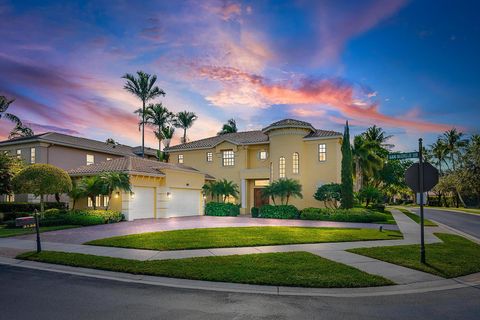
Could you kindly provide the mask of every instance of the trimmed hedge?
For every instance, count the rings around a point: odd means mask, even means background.
[[[316,208],[307,208],[302,211],[300,215],[300,219],[305,220],[337,221],[340,222],[362,222],[366,223],[379,222],[385,222],[388,220],[387,215],[377,212],[362,208],[342,209]]]
[[[33,213],[36,208],[40,212],[40,203],[33,203],[11,202],[0,202],[0,212],[6,213],[29,212]],[[59,209],[67,209],[67,204],[62,202],[58,203],[59,202],[45,202],[45,209],[50,209],[54,208]]]
[[[252,218],[257,218],[259,215],[259,208],[257,207],[252,207],[251,210],[251,214]]]
[[[210,202],[206,204],[205,209],[205,215],[210,216],[238,216],[240,213],[240,209],[239,205],[237,205],[230,203],[229,203]]]
[[[264,218],[285,219],[297,219],[299,216],[299,210],[295,206],[291,205],[265,205],[260,207],[259,211],[258,218]]]

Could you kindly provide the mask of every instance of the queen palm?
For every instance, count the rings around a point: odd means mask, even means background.
[[[34,135],[34,133],[32,129],[22,124],[17,123],[16,125],[11,131],[9,135],[8,139],[12,139],[24,137],[30,137]]]
[[[463,139],[463,133],[458,131],[455,127],[443,133],[442,140],[445,145],[447,154],[449,156],[453,171],[455,170],[456,158],[460,155],[462,148],[466,147],[467,143],[467,139]]]
[[[14,123],[18,126],[18,125],[22,125],[21,121],[18,117],[13,114],[7,112],[8,108],[9,108],[10,104],[14,102],[14,99],[9,99],[5,96],[0,96],[0,119],[4,118]]]
[[[371,177],[382,168],[383,164],[383,160],[376,151],[378,150],[378,145],[376,141],[367,140],[363,135],[356,135],[354,139],[352,150],[352,154],[354,163],[355,185],[355,191],[359,191],[363,186],[363,182],[364,178]]]
[[[186,133],[188,128],[192,127],[193,124],[198,117],[197,116],[194,112],[190,112],[185,110],[177,113],[176,116],[174,123],[175,127],[180,128],[182,128],[184,132],[183,133],[182,143],[186,143]]]
[[[141,114],[142,120],[141,124],[142,132],[142,157],[144,157],[145,135],[144,129],[145,125],[145,114],[146,103],[151,100],[161,95],[165,97],[165,92],[157,86],[154,85],[157,79],[157,75],[151,75],[142,71],[137,71],[137,76],[130,74],[125,74],[122,78],[127,80],[124,86],[124,89],[136,96],[142,101],[142,110]]]
[[[238,131],[238,130],[235,119],[231,118],[233,119],[229,119],[223,126],[220,132],[218,132],[218,135],[221,135],[229,133],[234,133]]]
[[[439,139],[435,142],[431,146],[430,152],[434,159],[435,159],[435,163],[438,167],[440,175],[442,175],[442,164],[445,163],[447,156],[447,148],[443,140]]]
[[[171,124],[174,118],[174,114],[165,107],[160,102],[155,104],[149,104],[145,111],[144,119],[146,124],[155,128],[154,133],[158,140],[158,150],[161,151],[161,142],[163,138],[163,129],[167,126]]]

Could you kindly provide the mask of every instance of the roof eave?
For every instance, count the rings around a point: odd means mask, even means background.
[[[341,138],[344,136],[340,135],[331,135],[333,136],[316,137],[308,137],[310,138],[305,137],[302,139],[306,141],[317,140],[334,139]]]
[[[162,151],[169,152],[186,151],[199,150],[203,150],[210,149],[214,148],[221,143],[221,142],[211,146],[206,147],[188,148],[169,149],[165,149]],[[271,142],[269,141],[262,142],[242,143],[236,143],[229,141],[227,141],[237,145],[257,145],[268,144]],[[227,140],[222,140],[222,142],[225,142]]]

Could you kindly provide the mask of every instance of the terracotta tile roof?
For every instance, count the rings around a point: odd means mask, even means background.
[[[125,157],[90,165],[83,166],[73,169],[67,171],[69,175],[74,176],[95,175],[104,172],[123,172],[133,174],[144,174],[158,176],[163,176],[166,174],[161,170],[167,169],[185,171],[200,172],[194,168],[178,164],[167,163],[131,156],[127,156]]]
[[[310,139],[326,137],[343,136],[340,132],[316,129],[308,122],[292,119],[285,119],[273,123],[261,130],[232,133],[211,137],[169,147],[164,150],[167,151],[177,151],[201,149],[207,149],[212,148],[224,141],[228,141],[238,145],[269,143],[269,138],[266,133],[271,130],[278,128],[286,128],[290,127],[297,128],[305,128],[310,129],[310,133],[303,138]]]
[[[47,132],[29,137],[25,137],[2,141],[0,142],[0,146],[20,143],[37,142],[37,141],[61,145],[77,148],[101,152],[111,154],[127,156],[135,155],[140,155],[141,151],[141,147],[135,147],[119,144],[109,144],[105,142],[54,132]],[[156,149],[149,148],[145,148],[145,154],[152,155],[156,155]]]
[[[216,136],[194,141],[183,144],[172,146],[164,151],[186,150],[201,149],[212,148],[224,141],[232,142],[232,143],[241,145],[248,144],[253,144],[268,143],[268,136],[261,131],[257,130],[258,131],[250,131],[231,133]]]

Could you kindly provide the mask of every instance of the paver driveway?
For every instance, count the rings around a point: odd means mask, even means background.
[[[397,225],[360,223],[331,222],[327,221],[284,220],[280,219],[259,219],[248,217],[222,217],[200,216],[194,216],[190,217],[185,217],[162,219],[146,219],[110,224],[85,227],[74,229],[70,229],[47,232],[41,235],[43,241],[77,244],[81,244],[88,241],[116,236],[149,232],[198,228],[229,227],[256,226],[295,226],[318,227],[366,228],[371,228],[378,229],[381,225],[385,229],[394,230],[398,230]],[[25,235],[16,237],[18,239],[23,239],[34,240],[36,235]]]

